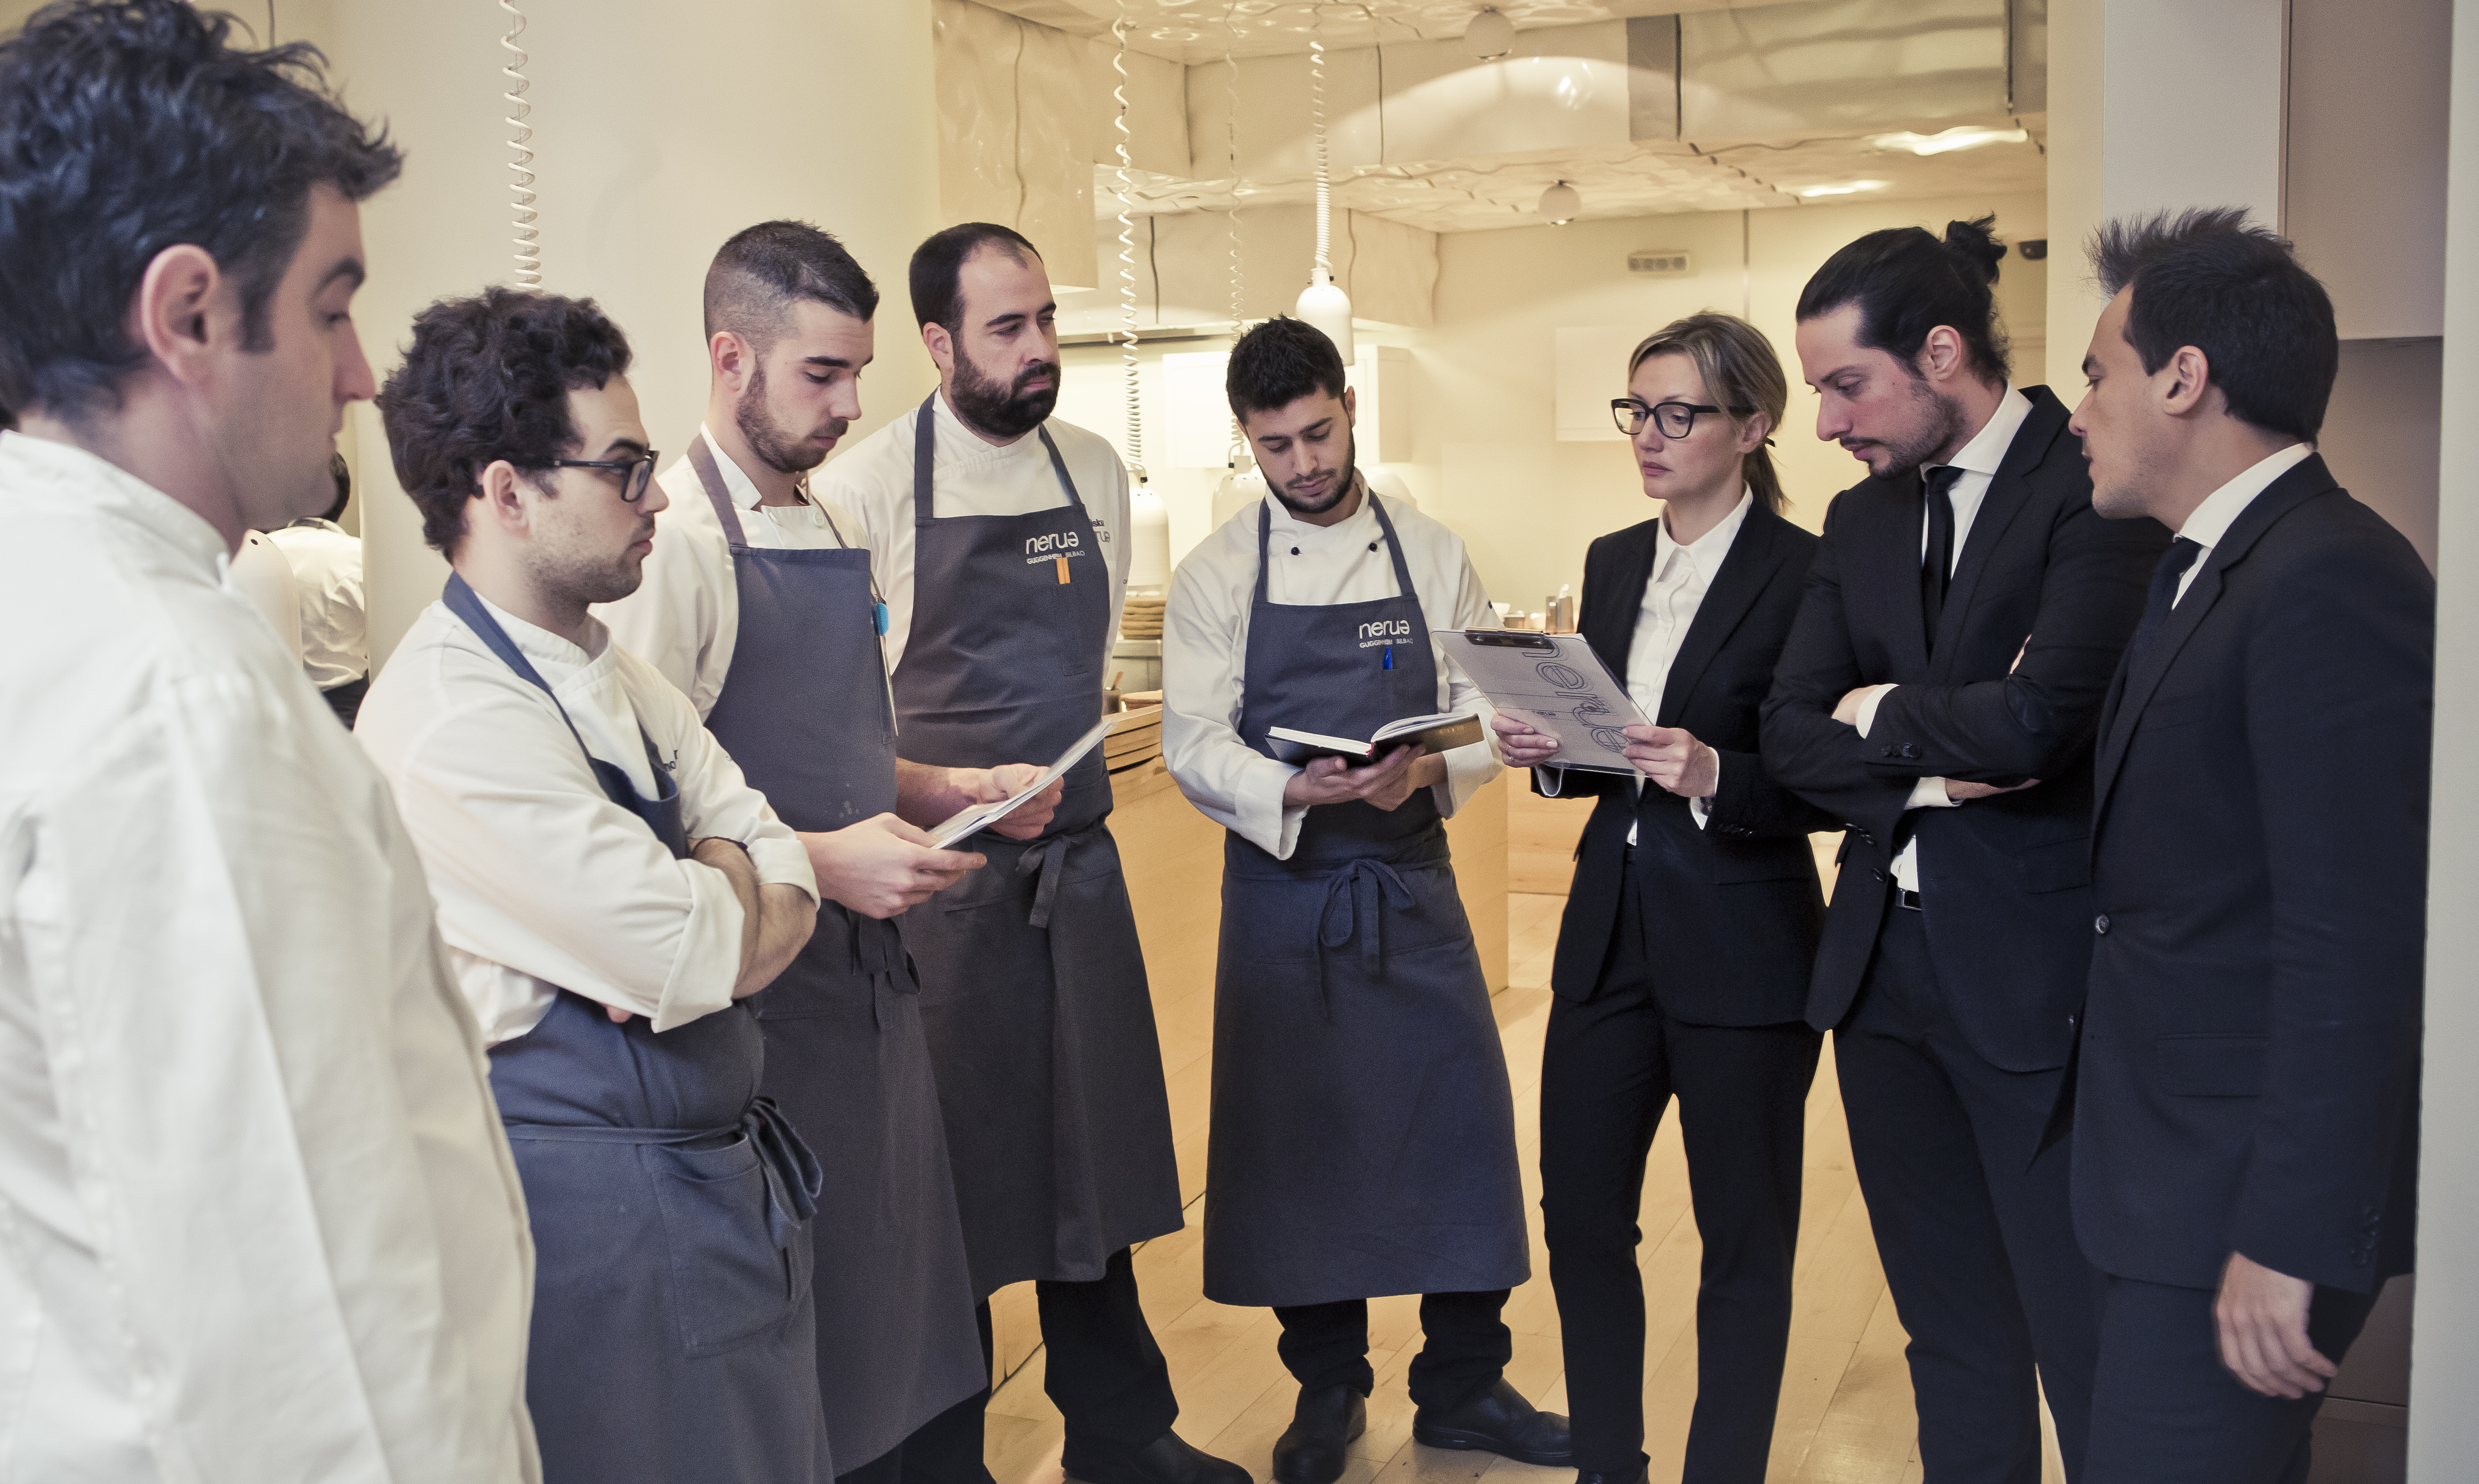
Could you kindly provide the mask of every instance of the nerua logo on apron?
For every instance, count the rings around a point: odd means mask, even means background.
[[[1408,620],[1396,619],[1367,622],[1358,626],[1359,647],[1363,649],[1407,642],[1412,636],[1412,626]]]
[[[1025,564],[1031,566],[1049,561],[1056,564],[1058,583],[1065,584],[1071,581],[1069,560],[1087,555],[1082,545],[1080,534],[1072,530],[1029,537],[1024,541]]]

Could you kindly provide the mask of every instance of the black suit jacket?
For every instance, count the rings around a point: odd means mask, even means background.
[[[1657,1000],[1666,1013],[1697,1025],[1753,1026],[1800,1020],[1824,906],[1807,833],[1836,823],[1774,781],[1758,754],[1758,708],[1794,616],[1817,538],[1758,505],[1749,510],[1678,647],[1655,722],[1685,729],[1720,755],[1720,780],[1711,818],[1700,830],[1686,800],[1648,783],[1638,800],[1628,776],[1563,769],[1559,797],[1597,796],[1582,838],[1554,959],[1552,987],[1561,995],[1586,1001],[1595,993],[1618,918],[1623,862],[1630,824],[1637,826],[1636,872]],[[1596,539],[1587,554],[1579,630],[1614,674],[1623,678],[1655,553],[1657,519]]]
[[[1930,658],[1919,593],[1924,503],[1918,471],[1861,482],[1836,499],[1764,712],[1762,752],[1776,778],[1849,825],[1806,1012],[1818,1030],[1839,1025],[1855,998],[1887,907],[1892,860],[1906,829],[1917,833],[1928,944],[1949,1005],[1975,1052],[2007,1071],[2057,1068],[2069,1059],[2089,959],[2090,747],[2106,688],[2135,624],[2166,532],[2154,521],[2103,522],[2092,509],[2089,473],[2064,406],[2043,386],[2026,390],[2033,405],[1987,488],[1958,556]],[[2037,778],[2038,786],[1950,807],[1904,811],[1914,783],[1924,776],[2006,784]],[[1848,690],[1893,681],[1866,738],[1830,715]]]
[[[2319,1284],[2364,1292],[2411,1265],[2425,914],[2435,583],[2407,540],[2336,485],[2319,455],[2295,466],[2249,504],[2211,550],[2157,636],[2118,678],[2099,743],[2094,837],[2095,946],[2075,1102],[2074,1195],[2078,1238],[2096,1265],[2112,1273],[2191,1288],[2216,1287],[2229,1251]]]

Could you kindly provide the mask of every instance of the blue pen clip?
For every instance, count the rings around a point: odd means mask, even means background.
[[[889,609],[883,601],[874,601],[872,604],[873,623],[875,634],[882,639],[887,633],[889,627]]]
[[[1390,671],[1394,668],[1393,651],[1393,647],[1389,645],[1384,648],[1382,669]]]

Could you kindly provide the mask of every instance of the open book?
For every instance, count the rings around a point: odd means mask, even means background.
[[[1385,725],[1365,741],[1279,727],[1268,729],[1268,747],[1279,760],[1300,766],[1318,756],[1335,755],[1355,763],[1367,761],[1399,745],[1415,745],[1421,754],[1438,753],[1482,740],[1483,730],[1478,716],[1463,713],[1443,713],[1402,718]]]

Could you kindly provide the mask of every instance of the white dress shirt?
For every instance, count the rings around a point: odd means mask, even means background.
[[[483,1045],[441,946],[421,862],[379,777],[261,620],[225,582],[226,546],[207,522],[126,472],[65,445],[0,432],[0,623],[22,637],[0,663],[0,1476],[30,1481],[304,1480],[440,1484],[540,1478],[523,1394],[533,1267],[524,1199],[488,1086]]]
[[[670,506],[656,518],[658,529],[636,594],[595,609],[619,647],[651,664],[691,699],[701,719],[709,714],[725,684],[736,642],[738,618],[736,571],[728,539],[694,467],[684,455],[659,476]],[[812,491],[807,504],[765,505],[756,485],[709,437],[702,424],[698,437],[706,440],[736,513],[744,545],[764,550],[867,547],[866,530],[856,514]]]
[[[2208,496],[2189,515],[2176,534],[2202,547],[2182,576],[2171,606],[2184,598],[2214,548],[2234,522],[2269,485],[2315,452],[2312,444],[2296,443],[2263,458]]]
[[[1163,758],[1184,792],[1201,811],[1278,858],[1290,858],[1308,806],[1284,802],[1284,788],[1298,768],[1267,756],[1240,736],[1250,611],[1257,575],[1260,510],[1272,514],[1266,558],[1268,601],[1295,605],[1332,605],[1398,596],[1398,579],[1374,511],[1365,497],[1354,514],[1330,527],[1305,524],[1270,494],[1228,521],[1183,559],[1174,575],[1164,612]],[[1430,633],[1437,681],[1435,710],[1492,715],[1486,700],[1449,658],[1440,632],[1499,625],[1459,537],[1433,519],[1393,501],[1387,505]],[[1450,816],[1503,766],[1485,739],[1444,753],[1446,779],[1432,789],[1440,814]]]
[[[1955,521],[1948,575],[1958,568],[1972,524],[1994,476],[2032,408],[2031,400],[2008,383],[1990,420],[1951,461],[1960,472],[1949,492]],[[1904,808],[1955,806],[1941,776],[1917,780]],[[1918,890],[1917,837],[1913,836],[1893,862],[1894,877],[1901,889]],[[1859,704],[1856,729],[1862,739],[1869,735],[1882,698],[1897,686],[1892,683],[1873,686]],[[1921,546],[1922,564],[1928,559],[1929,526],[1924,501]]]
[[[890,672],[899,666],[912,625],[914,591],[914,430],[921,409],[917,404],[824,466],[811,485],[838,509],[856,513],[867,534],[855,542],[869,547],[890,617],[884,647]],[[1029,514],[1068,504],[1040,438],[1033,431],[1003,447],[992,446],[958,421],[941,391],[934,399],[935,517]],[[1095,434],[1055,419],[1046,422],[1097,535],[1110,577],[1110,622],[1102,652],[1105,662],[1115,644],[1127,581],[1127,557],[1116,537],[1129,529],[1130,496],[1127,469],[1111,444]]]
[[[636,815],[604,795],[560,707],[597,757],[621,766],[642,798],[658,792],[641,735],[651,739],[677,788],[689,836],[735,839],[747,846],[760,883],[789,883],[816,896],[806,852],[703,726],[682,693],[589,620],[590,651],[492,606],[489,611],[556,693],[559,705],[511,669],[442,603],[431,604],[412,626],[365,699],[354,729],[391,782],[428,870],[460,982],[492,1045],[529,1032],[549,1011],[560,988],[651,1018],[658,1034],[728,1006],[740,964],[744,913],[724,872],[690,858],[676,858]]]
[[[245,531],[243,547],[231,555],[225,570],[225,581],[256,610],[297,665],[303,662],[304,652],[298,588],[288,558],[267,534],[256,530]]]
[[[268,533],[268,538],[289,561],[298,594],[299,627],[305,671],[314,684],[323,691],[366,676],[369,670],[361,542],[326,519],[311,519]]]
[[[1718,572],[1752,506],[1752,493],[1743,488],[1742,497],[1722,521],[1692,543],[1680,544],[1672,537],[1666,514],[1656,522],[1654,556],[1628,650],[1626,687],[1638,708],[1648,719],[1659,716],[1671,667]],[[1564,768],[1537,769],[1545,778],[1545,794],[1554,798],[1562,787]],[[1690,815],[1700,831],[1709,820],[1710,797],[1690,800]],[[1629,780],[1639,796],[1647,781],[1640,773]],[[1638,844],[1638,827],[1630,823],[1628,845]],[[1720,758],[1716,754],[1716,789]]]

